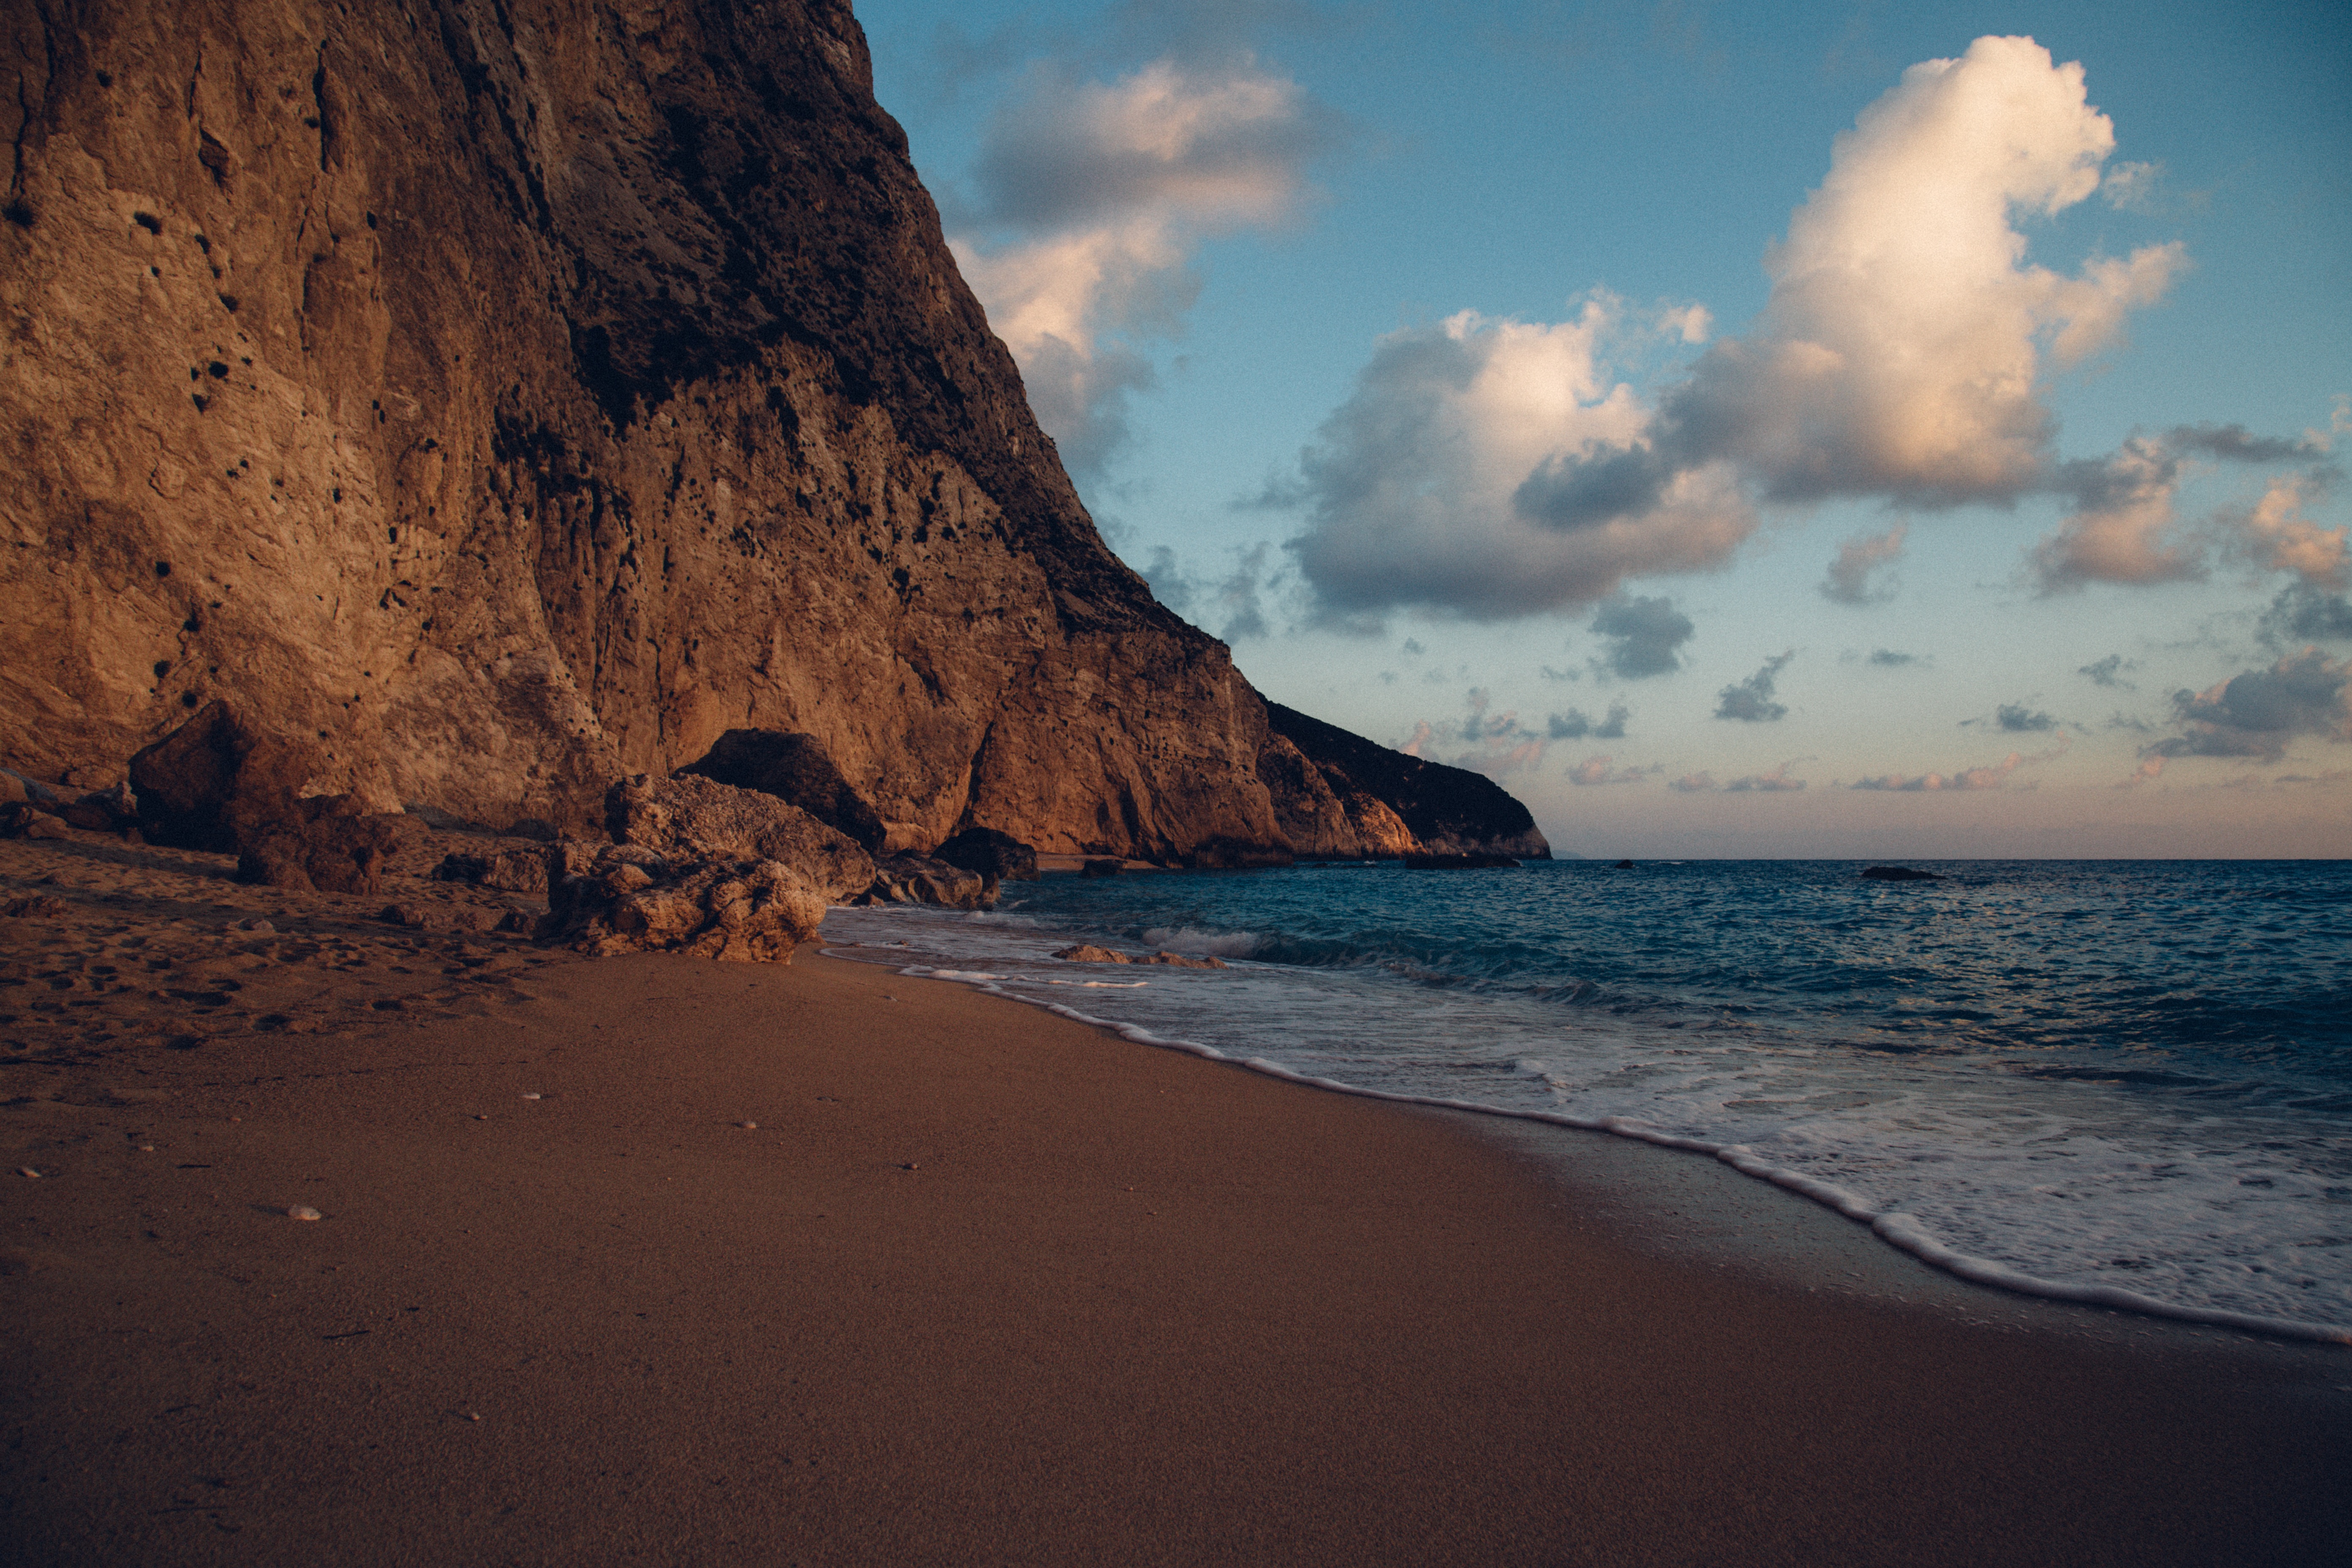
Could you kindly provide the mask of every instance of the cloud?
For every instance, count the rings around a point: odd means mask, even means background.
[[[1198,626],[1218,627],[1215,635],[1227,643],[1271,636],[1272,630],[1266,617],[1265,597],[1281,590],[1286,580],[1286,567],[1272,566],[1272,547],[1265,542],[1229,550],[1234,564],[1227,575],[1208,583],[1184,573],[1172,549],[1155,545],[1141,574],[1160,603]]]
[[[1425,655],[1428,649],[1415,638],[1408,637],[1401,647],[1401,651],[1407,656],[1419,657]]]
[[[1790,793],[1801,791],[1807,787],[1806,781],[1789,777],[1788,773],[1794,762],[1784,762],[1769,773],[1746,775],[1719,785],[1709,772],[1693,773],[1669,782],[1668,788],[1685,794],[1719,791],[1723,793]]]
[[[2116,787],[2121,789],[2127,789],[2156,782],[2163,773],[2167,759],[2160,754],[2144,759],[2132,775],[2121,781]]]
[[[2261,464],[2314,457],[2321,450],[2309,437],[2295,441],[2252,436],[2241,426],[2205,425],[2130,438],[2105,458],[2068,462],[2058,467],[2047,488],[2070,499],[2074,509],[2028,558],[2042,595],[2078,591],[2091,582],[2139,584],[2200,579],[2206,574],[2205,541],[2183,530],[2176,515],[2176,500],[2190,460]],[[2294,570],[2311,582],[2341,586],[2345,567],[2347,529],[2323,530],[2300,514],[2304,503],[2324,493],[2336,470],[2323,467],[2273,480],[2259,503],[2244,511],[2219,513],[2202,531],[2227,537],[2232,552],[2267,570]]]
[[[1570,784],[1579,786],[1597,786],[1643,782],[1653,770],[1630,767],[1620,771],[1613,767],[1613,757],[1605,754],[1590,758],[1570,769],[1567,774]]]
[[[1896,668],[1906,667],[1922,662],[1921,656],[1884,648],[1877,648],[1870,655],[1867,661],[1872,667]]]
[[[2164,174],[2164,165],[2159,162],[2128,161],[2118,163],[2107,171],[2100,184],[2100,194],[2110,206],[2121,211],[2146,212],[2151,210],[2154,196]]]
[[[1407,741],[1396,748],[1409,755],[1498,776],[1535,768],[1543,759],[1551,738],[1521,725],[1516,710],[1492,711],[1491,693],[1484,688],[1472,688],[1465,696],[1468,713],[1460,720],[1418,722]]]
[[[2268,668],[2247,671],[2199,693],[2184,689],[2174,694],[2175,717],[2184,732],[2145,747],[2143,755],[2175,758],[2189,756],[2251,757],[2272,762],[2279,761],[2293,740],[2312,734],[2340,742],[2352,741],[2352,660],[2333,660],[2316,647],[2283,657]]]
[[[1559,454],[1636,442],[1652,416],[1627,384],[1612,379],[1599,354],[1603,339],[1623,328],[1622,305],[1604,295],[1589,300],[1575,321],[1548,325],[1485,318],[1468,311],[1382,339],[1346,402],[1327,419],[1298,459],[1297,485],[1270,488],[1264,501],[1304,507],[1307,528],[1288,543],[1329,612],[1343,615],[1418,604],[1492,620],[1604,600],[1631,574],[1702,569],[1726,561],[1756,523],[1728,469],[1697,469],[1654,486],[1639,472],[1590,475],[1579,491],[1544,498],[1528,489]],[[1642,501],[1609,517],[1580,517],[1579,505],[1619,506],[1638,490]]]
[[[1551,714],[1548,720],[1548,738],[1553,740],[1568,740],[1587,738],[1610,739],[1624,738],[1631,710],[1622,703],[1612,704],[1604,719],[1596,723],[1580,709],[1570,708],[1566,714]]]
[[[1807,787],[1807,781],[1788,777],[1788,770],[1794,763],[1782,763],[1769,773],[1748,775],[1735,779],[1724,786],[1726,793],[1789,793],[1801,791]]]
[[[2078,668],[2077,673],[2086,677],[2099,687],[2130,690],[2137,689],[2133,684],[2119,679],[2119,671],[2137,668],[2137,661],[2127,660],[2118,654],[2111,654]]]
[[[1127,396],[1152,384],[1151,367],[1135,343],[1176,333],[1200,287],[1187,262],[1201,238],[1239,228],[1279,226],[1292,217],[1306,198],[1305,167],[1334,140],[1333,120],[1291,79],[1242,54],[1213,64],[1162,58],[1109,82],[1078,80],[1061,66],[1042,63],[990,123],[971,174],[973,199],[950,205],[951,247],[995,330],[1018,360],[1033,407],[1074,471],[1097,472],[1127,437]]]
[[[1595,634],[1615,643],[1597,662],[1608,671],[1628,679],[1674,672],[1682,667],[1676,650],[1695,634],[1695,625],[1664,597],[1620,597],[1603,605],[1589,628]]]
[[[1850,787],[1854,790],[1912,793],[2000,789],[2024,760],[2021,753],[2012,752],[2000,763],[1963,769],[1948,774],[1931,772],[1916,775],[1890,774],[1857,780]]]
[[[2005,732],[2024,733],[2051,731],[2058,728],[2060,721],[2048,712],[2032,710],[2021,703],[2001,704],[1997,710],[1994,721],[1997,728]]]
[[[1714,717],[1750,722],[1778,721],[1789,712],[1786,706],[1772,700],[1778,674],[1794,657],[1794,649],[1771,658],[1752,676],[1721,689]]]
[[[1931,793],[1979,791],[2003,788],[2020,768],[2062,757],[2071,745],[2063,731],[2049,751],[2031,754],[2011,752],[1999,763],[1958,769],[1949,773],[1928,772],[1917,774],[1895,773],[1858,779],[1847,787],[1853,790],[1900,793]]]
[[[2308,643],[2352,640],[2352,601],[2341,595],[2328,595],[2305,583],[2295,583],[2279,592],[2258,623],[2258,636],[2273,647],[2283,647]]]
[[[2352,537],[2352,525],[2324,529],[2303,515],[2302,508],[2326,493],[2328,469],[2276,477],[2255,505],[2235,518],[2238,527],[2237,552],[2261,569],[2294,572],[2306,586],[2342,590],[2347,584],[2347,537]]]
[[[1891,566],[1901,556],[1908,525],[1898,523],[1881,534],[1857,536],[1843,543],[1818,592],[1834,603],[1862,606],[1893,598],[1896,587],[1890,576],[1874,586],[1871,574]]]
[[[1312,585],[1339,614],[1417,603],[1492,618],[1599,601],[1635,575],[1719,565],[1755,527],[1754,501],[1872,497],[1926,507],[2014,500],[2049,478],[2053,420],[2041,401],[2043,364],[2074,365],[2117,339],[2129,310],[2157,300],[2186,264],[2177,243],[2092,260],[2070,276],[2026,263],[2019,215],[2051,216],[2092,195],[2115,140],[2110,121],[2087,104],[2083,72],[2027,38],[1981,37],[1960,58],[1916,65],[1833,142],[1830,171],[1766,255],[1772,292],[1752,333],[1715,342],[1653,408],[1612,375],[1600,356],[1612,308],[1596,298],[1575,321],[1549,326],[1463,315],[1382,341],[1350,396],[1302,456],[1294,499],[1307,509],[1307,530],[1291,542]]]

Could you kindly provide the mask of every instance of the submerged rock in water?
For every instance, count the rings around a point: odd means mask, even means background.
[[[1895,881],[1937,880],[1944,879],[1938,874],[1903,867],[1886,866],[1871,866],[1860,872],[1862,877],[1868,879]]]
[[[1204,970],[1223,970],[1229,966],[1214,956],[1196,957],[1162,950],[1150,955],[1139,957],[1089,943],[1082,943],[1053,952],[1053,957],[1069,962],[1164,966]]]
[[[901,854],[878,864],[873,882],[857,903],[917,903],[968,910],[992,908],[997,900],[997,879],[932,858],[916,854]]]
[[[1408,854],[1402,858],[1405,868],[1426,870],[1451,870],[1518,868],[1521,862],[1507,856],[1490,854]]]

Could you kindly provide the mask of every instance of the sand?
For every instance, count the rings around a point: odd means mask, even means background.
[[[1014,1003],[804,951],[788,969],[640,957],[589,963],[476,930],[403,931],[367,919],[385,900],[293,897],[229,884],[226,861],[83,838],[0,846],[0,902],[51,900],[0,921],[0,1551],[29,1563],[2181,1563],[2335,1562],[2352,1535],[2352,1354],[2218,1334],[2152,1333],[1950,1283],[1870,1243],[1916,1292],[1827,1289],[1708,1238],[1839,1223],[1762,1184],[1732,1181],[1777,1222],[1738,1218],[1710,1163],[1594,1138],[1589,1170],[1462,1118],[1333,1095],[1122,1040]],[[471,892],[417,883],[461,927]]]

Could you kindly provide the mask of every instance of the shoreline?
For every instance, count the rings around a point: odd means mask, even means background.
[[[1650,1229],[1684,1213],[1661,1199],[1642,1202],[1628,1171],[1655,1177],[1694,1158],[1737,1175],[1738,1184],[1685,1181],[1675,1184],[1717,1209],[1754,1215],[1761,1189],[1797,1202],[1780,1220],[1747,1223],[1781,1237],[1771,1250],[1733,1249],[1739,1264],[1787,1284],[1813,1289],[1832,1257],[1843,1273],[1877,1280],[1879,1293],[1904,1303],[1932,1294],[1947,1310],[1969,1313],[1994,1300],[2058,1309],[2034,1320],[2042,1329],[2091,1332],[2101,1317],[2142,1321],[2175,1331],[2208,1331],[2180,1339],[2180,1344],[2352,1347],[2352,1330],[2224,1310],[2179,1306],[2138,1294],[2041,1279],[1957,1253],[1921,1234],[1907,1235],[1854,1202],[1849,1194],[1696,1140],[1500,1106],[1395,1093],[1297,1072],[1271,1061],[1239,1057],[1197,1042],[1160,1037],[1141,1027],[1088,1015],[1068,1005],[1018,994],[974,976],[904,963],[887,949],[835,945],[825,955],[891,969],[906,977],[940,980],[1055,1015],[1137,1045],[1190,1055],[1288,1083],[1458,1119],[1475,1134],[1534,1156],[1544,1176],[1587,1198],[1595,1170],[1609,1170],[1628,1226]],[[1701,1220],[1697,1235],[1714,1239],[1692,1251],[1707,1261],[1724,1261],[1723,1237],[1739,1236]],[[1912,1268],[1856,1268],[1854,1250],[1841,1244],[1857,1234],[1869,1237],[1870,1258],[1881,1264],[1898,1258]],[[1630,1163],[1600,1154],[1601,1145],[1633,1153]],[[1838,1223],[1806,1225],[1795,1217],[1805,1211]],[[1957,1289],[1934,1290],[1929,1279]]]
[[[807,952],[785,969],[656,957],[575,962],[483,935],[402,931],[226,884],[148,910],[97,877],[37,941],[11,921],[11,961],[113,968],[173,941],[221,948],[299,1029],[224,1031],[181,1049],[162,1031],[17,1061],[0,1119],[9,1166],[0,1279],[7,1316],[0,1499],[23,1553],[47,1562],[1286,1562],[2323,1563],[2352,1527],[2339,1477],[2352,1445],[2352,1368],[2333,1347],[2275,1345],[2215,1331],[2116,1331],[2114,1319],[1948,1282],[1821,1208],[1708,1162],[1559,1129],[1528,1133],[1588,1144],[1580,1170],[1451,1113],[1310,1090],[974,994]],[[1781,1267],[1811,1224],[1979,1301],[1958,1313],[1914,1286],[1793,1280]],[[222,918],[262,898],[299,932],[257,936]]]

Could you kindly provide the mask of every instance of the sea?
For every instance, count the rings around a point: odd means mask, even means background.
[[[996,910],[835,909],[825,920],[826,946],[1031,1002],[1129,1036],[1341,1089],[1571,1125],[1706,1153],[1838,1210],[1932,1265],[2011,1290],[2301,1338],[2352,1342],[2352,862],[1919,861],[1937,880],[1872,881],[1859,861],[1561,861],[1476,871],[1408,870],[1395,862],[1308,864],[1276,870],[1047,877],[1005,886]],[[1223,970],[1075,963],[1051,954],[1077,942],[1223,959]]]

